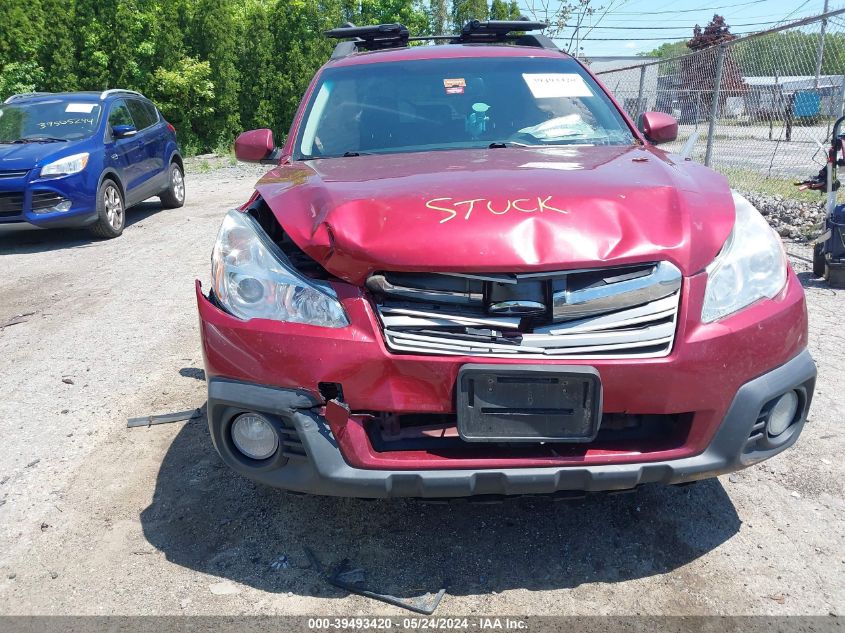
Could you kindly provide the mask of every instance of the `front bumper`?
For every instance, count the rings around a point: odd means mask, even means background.
[[[26,223],[45,228],[78,227],[93,223],[97,220],[96,199],[97,180],[92,174],[85,172],[54,178],[32,178],[28,175],[18,179],[0,179],[0,194],[15,194],[21,196],[20,207],[16,213],[5,213],[0,216],[0,224]],[[66,211],[56,211],[44,209],[38,202],[46,199],[62,199],[71,201],[71,208]]]
[[[713,439],[702,453],[689,457],[660,461],[602,465],[531,468],[490,468],[431,470],[378,470],[353,467],[344,460],[339,444],[326,419],[319,414],[321,403],[306,391],[275,388],[218,378],[210,378],[208,390],[208,422],[214,445],[225,462],[238,472],[265,484],[294,491],[325,495],[375,498],[398,497],[445,498],[486,495],[552,494],[561,491],[605,491],[630,489],[645,483],[681,484],[737,470],[771,457],[792,445],[803,428],[812,397],[817,368],[805,349],[785,364],[742,385],[737,392]],[[229,432],[231,421],[239,412],[259,411],[269,415],[281,437],[281,448],[275,457],[260,463],[245,458],[234,448]],[[791,388],[804,392],[801,414],[775,447],[762,448],[749,438],[765,404]]]

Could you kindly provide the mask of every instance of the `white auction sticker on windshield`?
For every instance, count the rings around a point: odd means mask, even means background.
[[[591,97],[593,93],[590,88],[579,74],[569,73],[542,73],[534,74],[524,73],[523,77],[533,96],[538,99],[546,98]]]
[[[68,103],[64,112],[69,113],[79,113],[90,114],[96,106],[98,104],[84,103]]]

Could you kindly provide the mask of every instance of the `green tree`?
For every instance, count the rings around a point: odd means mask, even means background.
[[[487,20],[489,16],[489,12],[487,0],[453,0],[452,11],[452,18],[454,27],[459,31],[469,20]]]
[[[675,42],[665,42],[658,47],[648,52],[637,53],[638,56],[649,57],[654,57],[664,59],[680,56],[689,52],[685,41],[679,41]]]
[[[449,24],[449,11],[447,5],[447,0],[431,0],[429,9],[430,19],[430,32],[433,34],[445,34]]]
[[[43,8],[40,0],[33,0],[33,2],[24,2],[20,0],[3,0],[0,4],[0,69],[10,62],[30,62],[35,61],[41,38],[45,29]]]
[[[521,14],[518,4],[514,1],[508,2],[505,0],[493,0],[490,9],[489,18],[495,20],[517,20],[520,18]]]
[[[241,122],[245,128],[274,127],[274,101],[280,88],[277,70],[275,66],[275,39],[270,28],[270,16],[267,10],[267,3],[259,0],[245,6],[245,32],[249,35],[240,39],[239,66],[242,76],[249,76],[251,80],[242,83],[240,94],[240,104]]]
[[[173,69],[160,68],[156,70],[151,82],[150,97],[154,98],[166,119],[177,128],[182,146],[192,153],[208,147],[209,138],[201,136],[208,130],[214,128],[215,105],[215,87],[211,79],[212,71],[208,62],[189,57],[181,59]]]
[[[239,113],[239,96],[241,76],[238,67],[238,41],[244,35],[236,19],[234,2],[224,0],[198,0],[195,5],[192,36],[193,52],[209,63],[213,79],[218,116],[211,121],[209,126],[198,129],[199,135],[214,146],[231,138],[242,129]]]
[[[40,40],[38,56],[40,67],[50,70],[45,75],[41,88],[47,91],[72,91],[78,88],[76,42],[73,35],[76,28],[76,0],[40,0],[45,14],[50,16],[50,28],[45,29]]]

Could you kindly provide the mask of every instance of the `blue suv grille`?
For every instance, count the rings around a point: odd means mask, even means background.
[[[14,192],[8,193],[0,192],[0,217],[11,217],[19,215],[23,213],[23,193]]]
[[[29,170],[0,170],[0,179],[22,178],[26,176]]]

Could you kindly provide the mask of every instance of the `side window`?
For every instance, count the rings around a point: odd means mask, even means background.
[[[147,128],[153,125],[156,121],[157,117],[154,117],[144,102],[134,99],[130,99],[127,103],[132,116],[136,123],[136,126],[139,131]]]
[[[109,113],[108,124],[110,129],[119,125],[130,125],[137,126],[128,108],[123,100],[118,100],[113,103]]]
[[[155,105],[150,102],[144,101],[146,102],[142,102],[144,108],[148,111],[152,121],[152,124],[157,124],[160,120],[160,115]]]

